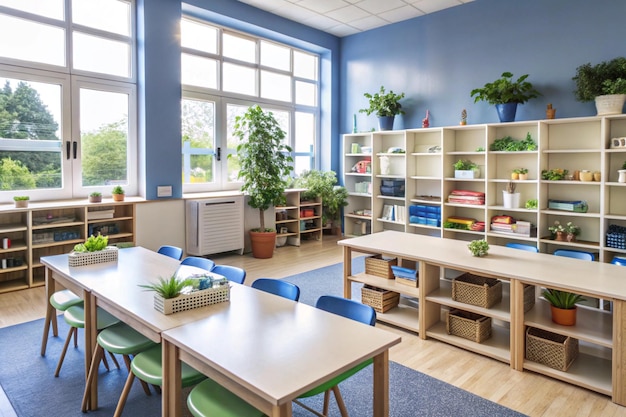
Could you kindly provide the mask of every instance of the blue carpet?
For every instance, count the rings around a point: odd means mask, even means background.
[[[59,378],[54,378],[54,371],[67,331],[67,326],[61,317],[59,321],[59,338],[49,338],[47,356],[42,358],[39,353],[43,319],[0,329],[0,383],[19,417],[85,417],[80,408],[84,384],[84,353],[81,342],[77,350],[70,346]],[[465,417],[519,417],[523,415],[401,365],[390,362],[390,408],[392,417],[426,416],[431,417],[446,416]],[[311,304],[322,294],[342,295],[342,266],[338,264],[286,278],[300,286],[302,293],[302,301]],[[371,365],[340,385],[343,396],[352,417],[372,416],[371,391]],[[99,410],[88,412],[88,416],[112,416],[127,375],[120,356],[121,371],[114,368],[108,372],[101,366],[99,380]],[[161,416],[160,395],[146,396],[137,382],[133,387],[124,411],[124,416]],[[315,409],[322,410],[322,395],[302,401]],[[311,413],[294,404],[294,417],[309,417]],[[331,400],[331,417],[340,416],[335,401]],[[354,271],[363,270],[362,259],[359,265]],[[361,291],[355,288],[354,293],[358,298]],[[82,330],[78,338],[82,341]]]

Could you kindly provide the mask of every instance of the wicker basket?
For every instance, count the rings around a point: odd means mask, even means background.
[[[528,285],[524,284],[524,311],[525,313],[532,309],[535,304],[536,294],[536,287],[532,285]]]
[[[474,341],[474,342],[481,343],[491,337],[491,326],[492,322],[491,318],[477,314],[460,310],[454,309],[448,312],[446,326],[448,334],[457,336]]]
[[[373,307],[376,312],[383,313],[397,306],[399,303],[400,294],[395,292],[373,287],[368,285],[364,285],[361,290],[362,299],[362,303]]]
[[[383,259],[381,255],[378,255],[365,258],[365,272],[368,274],[390,279],[394,278],[393,272],[391,268],[392,265],[397,265],[397,258],[389,259]]]
[[[453,280],[452,285],[452,299],[459,302],[479,306],[485,308],[491,307],[502,299],[502,282],[496,279],[479,276],[468,273],[466,273]]]
[[[105,249],[93,252],[71,252],[68,256],[68,263],[70,267],[75,267],[88,265],[107,262],[117,262],[118,258],[118,248],[113,246],[107,246]]]
[[[526,359],[543,364],[552,368],[562,371],[566,371],[577,356],[579,352],[579,344],[577,339],[536,328],[528,327],[526,333]]]
[[[160,294],[154,294],[154,308],[158,311],[166,315],[222,302],[229,300],[230,290],[230,285],[225,285],[219,287],[196,291],[189,294],[181,294],[177,297],[168,299],[164,299]]]

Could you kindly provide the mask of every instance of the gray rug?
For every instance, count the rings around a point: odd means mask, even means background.
[[[69,348],[59,379],[52,375],[68,328],[61,317],[59,321],[59,338],[49,338],[47,357],[40,357],[39,351],[43,319],[0,329],[0,384],[19,417],[85,417],[80,408],[84,384],[83,359],[84,352],[80,343],[78,349]],[[426,416],[430,417],[443,416],[468,416],[518,417],[523,415],[401,365],[390,362],[390,408],[392,417]],[[322,294],[342,295],[342,268],[339,264],[286,278],[300,286],[302,293],[302,301],[311,304]],[[371,391],[372,370],[369,366],[340,385],[343,396],[351,416],[356,417],[372,416]],[[122,363],[122,370],[113,369],[108,373],[101,365],[98,410],[89,412],[88,416],[112,416],[127,375]],[[134,384],[124,411],[124,416],[161,416],[160,395],[146,397],[139,384]],[[322,410],[322,395],[302,401],[315,409]],[[294,417],[308,417],[312,414],[294,404]],[[340,415],[335,403],[332,399],[330,417],[336,417]]]

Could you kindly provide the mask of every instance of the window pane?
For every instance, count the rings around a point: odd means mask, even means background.
[[[223,90],[230,92],[256,96],[256,73],[255,69],[227,63],[223,63],[222,77],[223,81]]]
[[[107,74],[125,77],[130,77],[130,45],[126,43],[115,41],[78,32],[74,32],[73,37],[73,66],[77,69]]]
[[[0,0],[0,5],[46,17],[62,20],[64,15],[64,0]]]
[[[256,43],[252,40],[232,35],[233,34],[224,33],[222,37],[223,43],[223,56],[251,63],[256,63]]]
[[[312,160],[310,157],[300,156],[296,156],[294,159],[294,175],[298,176],[300,175],[305,171],[309,171],[315,168],[312,164]]]
[[[196,183],[213,182],[215,177],[214,172],[215,128],[215,103],[206,101],[187,99],[182,99],[182,117],[183,179],[184,183]]]
[[[181,58],[182,76],[181,76],[183,84],[192,85],[209,88],[217,89],[217,66],[218,62],[214,60],[187,54],[182,54]]]
[[[0,43],[0,56],[17,59],[42,63],[60,66],[65,66],[65,31],[60,28],[33,22],[0,14],[0,38],[5,40]]]
[[[100,0],[96,1],[90,0],[72,0],[72,22],[89,27],[103,30],[126,36],[130,36],[131,32],[131,14],[130,3],[117,0]]]
[[[62,157],[60,133],[61,107],[61,86],[59,85],[4,78],[0,78],[1,85],[0,96],[0,190],[15,190],[57,188],[62,187],[61,162]]]
[[[294,76],[313,80],[317,80],[318,68],[318,60],[316,56],[308,54],[303,53],[298,51],[294,51]]]
[[[280,46],[269,42],[261,41],[260,45],[261,49],[261,65],[267,66],[278,69],[288,71],[290,70],[290,48]]]
[[[181,24],[181,45],[186,48],[190,48],[209,53],[217,54],[218,29],[187,19],[182,19]]]
[[[315,135],[315,116],[311,113],[296,112],[295,117],[295,152],[313,152],[313,148]]]
[[[127,94],[87,89],[83,88],[80,92],[80,134],[81,146],[82,186],[97,186],[117,184],[127,185],[128,181],[127,175],[128,147],[127,143],[129,138],[128,128],[129,98]]]
[[[233,182],[240,181],[236,178],[240,169],[240,163],[237,155],[233,151],[239,143],[239,141],[237,137],[233,135],[235,120],[236,116],[242,116],[247,110],[249,106],[244,106],[231,104],[227,104],[227,146],[229,150],[229,153],[233,152],[233,157],[227,159],[228,182]]]
[[[261,97],[271,99],[289,102],[292,102],[291,93],[291,77],[266,71],[261,71]]]
[[[295,86],[296,92],[296,96],[295,100],[297,104],[302,105],[312,106],[316,106],[316,85],[311,83],[306,82],[296,81]]]

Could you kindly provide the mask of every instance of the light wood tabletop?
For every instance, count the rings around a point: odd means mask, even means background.
[[[241,285],[232,285],[230,301],[213,305],[205,318],[163,332],[164,355],[176,360],[169,360],[164,389],[164,411],[169,407],[169,416],[179,416],[181,411],[180,388],[180,359],[202,372],[270,416],[292,416],[291,401],[309,390],[370,358],[374,358],[373,402],[376,416],[387,416],[389,409],[388,349],[402,340],[398,335],[305,305]]]

